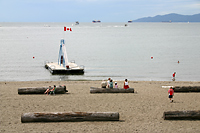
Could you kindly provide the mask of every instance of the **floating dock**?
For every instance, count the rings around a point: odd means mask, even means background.
[[[52,63],[54,62],[49,63],[49,62],[45,64],[45,68],[49,70],[51,74],[64,74],[69,75],[67,74],[71,75],[76,74],[76,75],[80,75],[84,74],[84,66],[79,66],[76,64],[72,62],[67,64],[69,65],[69,67],[65,67],[61,66],[57,63]]]
[[[56,62],[46,62],[45,64],[45,68],[49,70],[52,74],[65,75],[65,74],[74,75],[79,75],[84,74],[84,67],[83,65],[79,66],[76,63],[75,65],[75,61],[71,62],[68,62],[67,54],[65,45],[65,41],[63,40],[61,40],[60,47],[59,51],[58,62],[54,63]]]

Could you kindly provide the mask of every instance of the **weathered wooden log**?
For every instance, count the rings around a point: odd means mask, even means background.
[[[119,121],[119,113],[115,112],[58,112],[52,113],[52,112],[50,113],[25,113],[21,115],[21,121],[22,123],[37,122],[71,122],[88,121]]]
[[[164,112],[163,116],[164,120],[200,120],[200,110],[196,111],[172,111]]]
[[[174,92],[200,92],[200,86],[176,86],[172,89],[174,89]]]
[[[113,89],[109,88],[102,88],[90,87],[90,93],[134,93],[134,88],[130,88],[126,89],[122,88],[111,88]]]
[[[44,92],[50,87],[25,87],[21,88],[18,88],[18,94],[44,94]],[[56,87],[56,89],[55,94],[63,94],[69,91],[67,89],[66,91],[66,86],[60,86]],[[52,89],[53,89],[53,87],[49,88]]]

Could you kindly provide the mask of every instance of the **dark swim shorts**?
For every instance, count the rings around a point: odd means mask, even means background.
[[[173,95],[169,95],[169,98],[173,98]]]

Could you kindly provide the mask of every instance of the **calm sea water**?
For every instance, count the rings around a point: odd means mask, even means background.
[[[70,23],[0,23],[0,81],[33,81],[38,80],[45,81],[54,80],[52,81],[65,80],[102,80],[110,77],[115,80],[123,80],[126,78],[130,80],[143,81],[171,81],[173,72],[177,72],[176,79],[178,81],[200,81],[200,23],[132,23],[125,27],[123,23],[102,23],[98,24],[88,23],[81,23],[77,25]],[[60,41],[63,37],[66,42],[66,47],[69,60],[75,60],[77,65],[85,65],[85,74],[76,76],[74,75],[51,75],[49,71],[44,68],[44,61],[57,62]],[[73,32],[63,32],[63,26],[72,27]]]

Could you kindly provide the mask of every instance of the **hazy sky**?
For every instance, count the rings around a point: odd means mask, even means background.
[[[139,18],[167,14],[172,13],[176,13],[184,15],[191,15],[200,13],[200,0],[0,0],[0,22],[73,22],[77,21],[82,22],[91,22],[93,19],[100,20],[103,22],[126,22],[131,19],[134,20]]]

